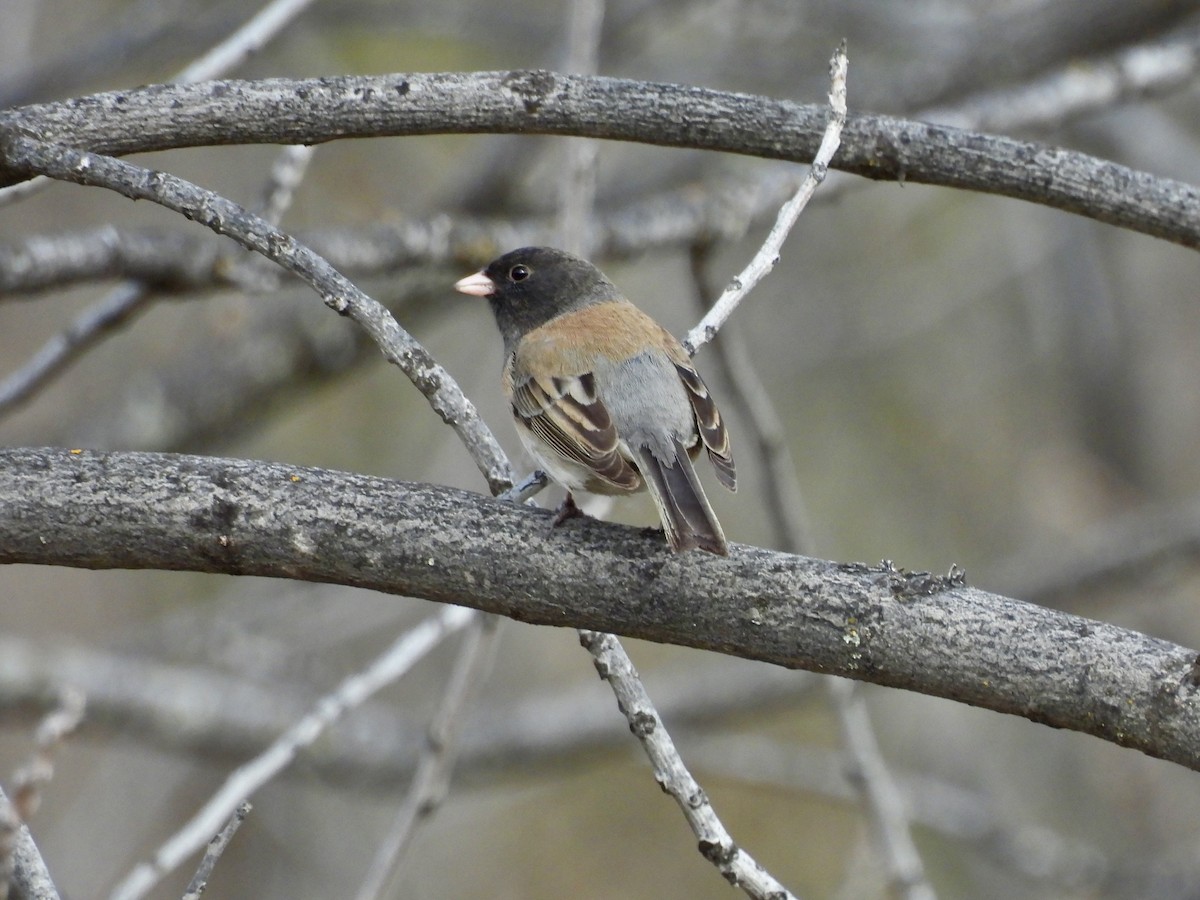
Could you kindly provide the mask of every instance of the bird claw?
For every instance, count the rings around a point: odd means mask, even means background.
[[[551,528],[557,527],[572,518],[582,517],[586,517],[586,513],[575,503],[572,493],[568,491],[563,501],[556,510],[551,524]]]

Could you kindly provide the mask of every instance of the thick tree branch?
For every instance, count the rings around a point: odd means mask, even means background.
[[[728,559],[666,552],[661,540],[635,529],[590,520],[549,531],[549,513],[497,502],[466,492],[329,471],[236,460],[156,454],[71,452],[55,449],[11,449],[0,452],[0,562],[107,568],[186,570],[281,577],[344,584],[470,606],[536,624],[582,627],[688,646],[915,690],[1083,732],[1200,770],[1200,714],[1195,651],[1131,631],[962,586],[957,580],[857,564],[840,564],[737,545]]]
[[[572,135],[706,149],[807,163],[816,152],[828,113],[826,107],[689,86],[531,71],[407,74],[298,80],[224,81],[182,86],[162,85],[0,111],[0,186],[35,174],[11,138],[20,134],[111,155],[201,145],[252,143],[308,144],[353,137],[462,133],[507,133]],[[872,179],[920,182],[997,194],[1044,204],[1192,247],[1200,247],[1200,189],[1061,148],[882,116],[851,114],[847,119],[836,167]]]

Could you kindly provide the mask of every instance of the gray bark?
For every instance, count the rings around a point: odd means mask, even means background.
[[[260,462],[163,454],[73,452],[60,449],[11,449],[0,452],[0,562],[82,567],[181,570],[278,577],[343,584],[464,605],[536,624],[601,630],[910,689],[1092,735],[1200,770],[1200,714],[1196,651],[1129,630],[967,587],[959,579],[860,564],[842,564],[734,544],[728,558],[668,552],[661,536],[598,521],[574,521],[551,531],[549,514],[455,489]]]

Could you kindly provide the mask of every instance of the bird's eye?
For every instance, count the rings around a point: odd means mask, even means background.
[[[514,282],[518,282],[523,281],[528,278],[531,273],[530,269],[526,265],[519,264],[512,267],[509,272],[509,279]]]

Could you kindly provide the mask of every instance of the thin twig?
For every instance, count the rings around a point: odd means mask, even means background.
[[[176,83],[191,83],[220,77],[261,49],[314,0],[272,0],[254,16],[219,44],[170,79]],[[47,176],[41,175],[27,181],[0,189],[0,207],[22,200],[34,195],[52,182]]]
[[[153,291],[143,282],[130,281],[119,285],[104,298],[83,311],[64,329],[44,343],[21,367],[0,381],[0,416],[10,412],[33,397],[35,393],[79,359],[81,355],[108,335],[126,324],[153,301]]]
[[[314,0],[273,0],[263,7],[250,19],[224,40],[178,73],[173,80],[182,83],[198,82],[216,78],[240,65],[260,50],[308,7]]]
[[[826,176],[830,163],[840,144],[842,129],[846,120],[846,81],[848,62],[844,42],[831,59],[831,89],[829,95],[830,116],[821,143],[808,172],[794,196],[780,210],[775,223],[759,251],[743,271],[726,288],[711,309],[683,340],[684,346],[691,355],[713,338],[741,301],[776,264],[783,244],[800,214]]]
[[[729,392],[728,406],[741,412],[750,429],[757,454],[757,469],[762,475],[763,489],[762,496],[774,531],[782,542],[781,548],[796,553],[813,553],[813,530],[797,474],[796,465],[787,442],[786,431],[748,350],[737,331],[726,328],[721,331],[721,340],[712,342],[713,359],[723,378],[725,391]],[[702,308],[706,308],[713,293],[706,265],[712,245],[706,243],[693,247],[689,256],[696,301]]]
[[[1120,103],[1164,94],[1193,83],[1200,66],[1200,25],[1191,24],[1133,46],[1124,46],[1112,54],[1084,59],[1072,58],[1066,65],[1016,86],[977,93],[949,106],[923,109],[916,117],[926,121],[942,123],[956,127],[1007,133],[1018,130],[1056,127],[1087,114],[1109,109]]]
[[[0,416],[11,411],[68,368],[101,340],[123,326],[156,299],[152,287],[143,282],[131,281],[119,285],[106,297],[80,314],[67,328],[44,344],[23,366],[0,382]],[[189,82],[218,77],[238,65],[268,42],[314,0],[273,0],[227,39],[177,74],[174,81]],[[274,166],[262,214],[267,221],[277,225],[302,178],[314,147],[296,146],[284,149]],[[29,182],[0,190],[0,206],[36,192],[38,182],[51,183],[44,175]]]
[[[243,802],[236,809],[219,833],[210,841],[198,867],[182,897],[182,900],[199,900],[206,889],[217,862],[231,842],[233,837],[252,808],[251,803]]]
[[[873,725],[858,685],[846,679],[831,677],[825,681],[838,719],[848,763],[847,776],[865,804],[872,827],[876,849],[882,858],[891,892],[907,900],[933,900],[936,895],[926,876],[921,858],[912,837],[906,803],[883,759]]]
[[[293,145],[282,148],[272,166],[259,210],[259,214],[267,221],[278,226],[287,210],[291,207],[295,193],[302,182],[315,151],[316,146]]]
[[[876,843],[894,892],[911,900],[927,900],[934,896],[912,838],[904,804],[878,749],[878,742],[860,694],[849,681],[831,678],[826,680],[830,699],[840,724],[847,755],[854,765],[852,783],[858,788],[875,832]],[[765,503],[784,548],[795,553],[812,553],[811,526],[805,510],[793,460],[785,442],[779,418],[749,356],[731,334],[713,346],[737,408],[744,410],[759,453],[760,468],[768,475],[764,480]],[[773,265],[782,242],[820,180],[815,180],[806,194],[803,185],[797,196],[805,195],[802,203],[793,198],[780,213],[777,223],[747,271],[769,259]],[[831,63],[831,126],[845,116],[846,64],[843,46]],[[703,303],[711,295],[704,270],[707,247],[694,247],[690,257],[697,298]],[[739,294],[731,294],[726,317],[753,286],[753,282]],[[836,150],[836,133],[830,151]],[[715,329],[724,319],[714,320]],[[719,299],[712,312],[722,305]],[[691,333],[697,334],[703,323]]]
[[[331,309],[356,321],[380,347],[388,361],[400,368],[429,401],[434,410],[455,430],[495,494],[507,489],[512,483],[511,466],[493,435],[452,377],[396,320],[389,311],[295,238],[229,200],[168,173],[148,170],[118,159],[41,142],[19,135],[8,135],[9,149],[21,159],[22,168],[62,180],[106,188],[133,199],[151,200],[200,223],[269,258],[313,287]]]
[[[467,631],[443,693],[438,711],[428,729],[425,746],[408,792],[387,835],[378,850],[357,895],[358,900],[369,900],[381,896],[398,869],[417,827],[429,818],[443,802],[458,755],[458,739],[465,709],[473,693],[477,690],[491,665],[497,645],[501,620],[493,615],[476,613]]]
[[[61,689],[57,706],[40,721],[35,738],[35,749],[29,761],[16,771],[12,779],[12,800],[0,791],[0,900],[8,897],[10,884],[18,885],[18,896],[25,898],[58,896],[45,870],[45,865],[25,826],[38,810],[42,799],[42,789],[54,776],[54,755],[65,739],[77,729],[83,717],[86,705],[84,692],[71,687]]]
[[[40,722],[35,737],[36,747],[31,759],[13,775],[12,803],[22,820],[28,822],[37,811],[41,802],[41,790],[54,776],[54,755],[67,737],[77,729],[84,716],[86,701],[83,692],[71,687],[64,687],[60,693],[57,707]]]
[[[593,211],[597,185],[598,143],[593,140],[581,138],[563,141],[564,167],[558,185],[559,244],[568,251],[586,257],[591,254],[594,240]],[[573,0],[570,4],[564,67],[566,71],[589,75],[597,73],[599,65],[599,50],[605,7],[604,0]]]
[[[651,762],[656,780],[664,791],[673,797],[698,840],[700,853],[713,863],[727,880],[753,898],[783,900],[794,896],[756,861],[736,844],[718,817],[706,794],[684,765],[663,723],[657,713],[630,659],[615,636],[580,629],[581,644],[592,654],[598,672],[610,685],[635,737],[639,740]]]
[[[440,612],[404,634],[368,667],[344,680],[335,691],[321,699],[307,715],[293,725],[262,753],[230,774],[222,786],[184,826],[158,848],[151,861],[139,864],[124,878],[111,895],[112,900],[135,900],[144,896],[167,874],[208,841],[240,804],[292,762],[303,748],[311,744],[334,722],[382,688],[396,681],[446,637],[467,625],[475,615],[470,609],[447,605]]]

